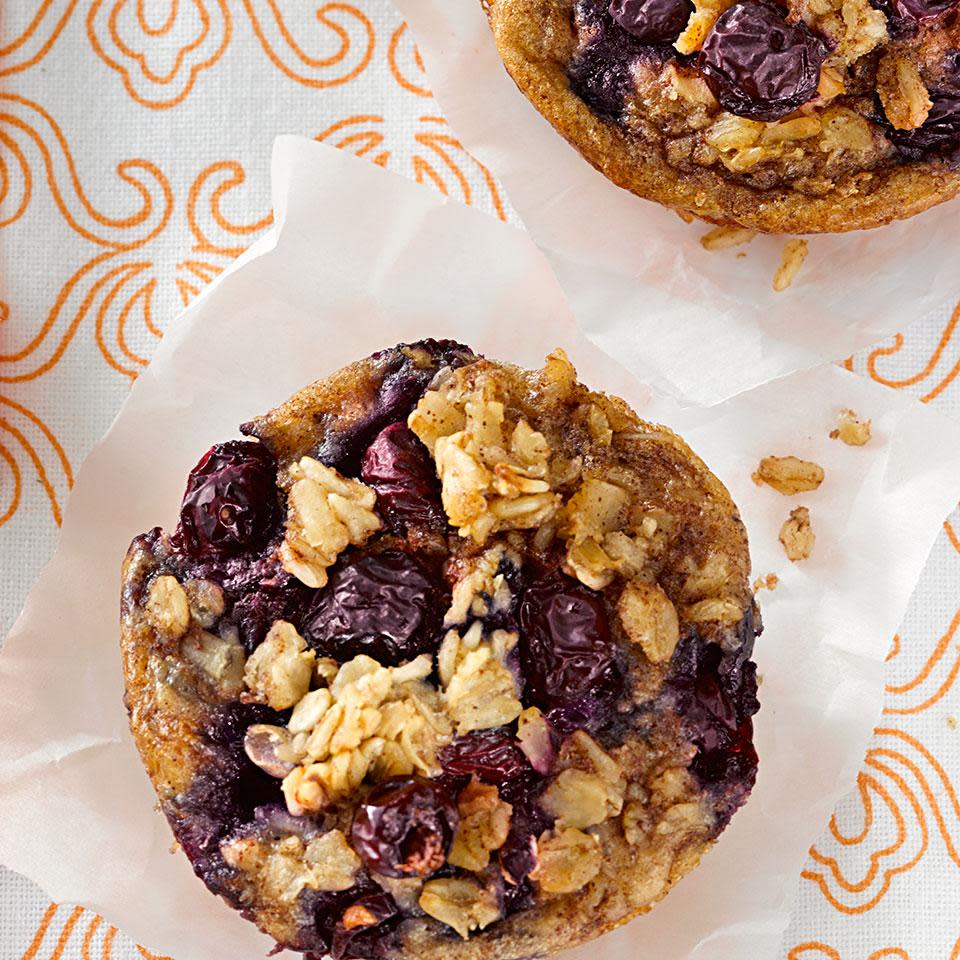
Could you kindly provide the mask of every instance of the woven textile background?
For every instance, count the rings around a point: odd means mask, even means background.
[[[0,0],[0,637],[12,623],[39,568],[50,557],[75,468],[108,424],[176,313],[270,224],[268,168],[272,138],[283,131],[305,134],[346,149],[506,220],[510,209],[493,177],[462,150],[429,92],[411,35],[386,0]],[[781,952],[784,960],[960,960],[960,540],[960,515],[955,513],[943,530],[900,632],[891,639],[885,712],[855,784],[814,846],[797,884],[796,906]],[[0,960],[154,960],[89,910],[55,904],[25,880],[0,869]],[[845,363],[862,374],[960,417],[960,304],[953,313],[932,317]]]

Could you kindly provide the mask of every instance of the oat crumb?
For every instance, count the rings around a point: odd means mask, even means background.
[[[808,241],[801,239],[789,240],[785,245],[780,265],[773,278],[773,289],[777,292],[781,292],[790,287],[808,255]]]
[[[958,726],[958,721],[956,717],[952,716],[947,716],[946,720],[948,727],[952,730],[956,730]]]
[[[764,589],[772,591],[776,589],[779,583],[779,577],[774,573],[769,573],[764,576],[758,577],[753,583],[753,588],[754,592]]]
[[[752,475],[753,482],[759,486],[765,483],[786,496],[816,490],[822,483],[825,475],[822,467],[815,463],[792,456],[781,457],[775,456],[767,456],[760,461],[757,469]]]
[[[717,251],[747,244],[755,238],[756,232],[742,227],[726,226],[718,226],[700,237],[700,243],[705,250],[712,251]]]
[[[800,506],[791,511],[788,519],[781,528],[779,537],[788,558],[792,562],[807,559],[810,555],[815,543],[815,535],[812,529],[808,508]]]
[[[694,215],[685,211],[678,209],[674,211],[677,215],[684,223],[689,224],[694,223],[695,219]]]
[[[838,415],[838,426],[828,435],[833,439],[840,439],[843,443],[853,446],[861,446],[867,443],[871,437],[871,427],[872,421],[868,419],[860,419],[852,409],[841,409]]]

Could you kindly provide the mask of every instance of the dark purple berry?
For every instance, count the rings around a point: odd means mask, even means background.
[[[174,834],[197,874],[215,894],[227,893],[224,880],[230,873],[220,853],[220,841],[255,819],[258,809],[282,801],[279,784],[250,762],[242,749],[246,728],[254,723],[282,723],[280,715],[264,706],[232,703],[217,709],[211,717],[206,737],[204,766],[192,780],[188,790],[174,799],[166,809]]]
[[[960,93],[932,92],[930,98],[933,104],[927,119],[920,127],[913,130],[898,130],[888,127],[886,134],[889,140],[895,144],[903,156],[911,160],[924,160],[941,159],[950,166],[960,166]]]
[[[354,398],[361,411],[346,423],[331,419],[315,454],[321,462],[351,476],[357,475],[363,453],[382,429],[392,423],[406,419],[439,370],[446,368],[455,369],[479,359],[468,347],[451,340],[426,339],[412,344],[403,344],[376,353],[371,358],[376,364],[380,380],[374,392]]]
[[[935,19],[954,9],[958,6],[958,0],[889,0],[893,15],[904,20],[919,24]]]
[[[359,960],[386,955],[384,940],[401,919],[401,914],[392,897],[383,891],[360,898],[347,908],[334,928],[330,953],[332,960]]]
[[[628,95],[634,84],[633,67],[638,58],[644,55],[631,48],[641,42],[620,30],[619,37],[605,36],[588,44],[570,63],[567,71],[571,89],[578,96],[599,115],[617,119],[622,112]]]
[[[554,821],[537,803],[537,795],[529,791],[524,797],[518,797],[513,800],[510,832],[505,842],[497,852],[497,859],[505,884],[505,907],[509,913],[526,907],[525,889],[530,885],[527,879],[537,865],[536,838],[553,826]]]
[[[593,704],[584,714],[590,718],[589,729],[596,729],[608,720],[610,703],[617,696],[622,675],[617,659],[616,647],[611,640],[603,596],[560,574],[540,581],[527,589],[520,606],[520,654],[527,695],[534,704],[546,710],[558,707],[576,708],[585,704]]]
[[[368,448],[362,461],[361,478],[377,492],[376,510],[386,522],[402,531],[415,524],[445,525],[446,521],[440,498],[440,487],[435,468],[426,448],[404,422],[397,422],[383,429]]]
[[[501,785],[531,773],[531,767],[512,735],[500,729],[475,732],[459,737],[441,750],[439,757],[445,773],[449,775],[469,777],[474,774],[482,781],[489,784]]]
[[[701,71],[723,108],[739,116],[765,121],[779,120],[816,96],[821,67],[828,52],[827,44],[803,23],[787,23],[782,9],[754,0],[744,0],[726,10],[717,21],[705,41],[698,61]]]
[[[319,591],[317,598],[304,620],[303,633],[309,644],[320,653],[343,661],[365,653],[385,665],[396,665],[421,653],[435,651],[441,632],[441,618],[448,599],[444,589],[410,556],[397,550],[375,555],[369,555],[336,570],[326,587]]]
[[[242,594],[234,604],[231,618],[238,628],[241,640],[248,652],[252,652],[263,640],[275,621],[284,620],[298,625],[312,598],[313,591],[306,587],[293,577],[285,575],[283,583],[257,586]]]
[[[313,960],[317,960],[331,951],[336,929],[346,909],[363,898],[382,892],[382,888],[373,881],[365,871],[360,871],[353,887],[340,891],[319,891],[307,888],[301,893],[298,903],[298,911],[306,920],[298,932],[298,949],[310,950]]]
[[[195,558],[233,554],[262,546],[272,531],[278,512],[277,494],[275,482],[276,463],[270,453],[259,443],[243,441],[231,441],[211,447],[190,473],[181,509],[177,537],[186,553]]]
[[[947,88],[955,92],[960,92],[960,49],[955,49],[950,51],[945,55],[943,63],[943,85]]]
[[[660,43],[673,42],[685,28],[694,9],[691,0],[612,0],[609,7],[609,13],[622,28],[645,43]]]
[[[456,805],[442,785],[416,777],[397,777],[376,786],[355,811],[351,832],[352,846],[368,869],[376,873],[396,878],[429,876],[443,867],[459,821]]]
[[[528,830],[512,828],[507,839],[498,852],[498,860],[505,879],[511,886],[518,886],[526,879],[533,870],[537,863],[535,835]]]

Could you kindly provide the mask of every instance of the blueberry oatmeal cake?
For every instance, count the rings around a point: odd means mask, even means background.
[[[122,568],[121,643],[131,730],[176,839],[204,883],[281,945],[319,957],[507,960],[546,955],[590,939],[647,910],[697,863],[750,793],[758,767],[751,718],[758,708],[752,648],[761,625],[749,584],[747,535],[726,490],[676,434],[640,420],[623,401],[585,388],[561,350],[537,373],[481,358],[459,343],[430,340],[382,351],[302,390],[280,407],[240,428],[248,438],[214,445],[190,473],[176,531],[153,530],[133,540]]]
[[[812,233],[866,228],[909,217],[960,192],[960,0],[553,0],[482,0],[507,70],[537,109],[596,167],[618,185],[690,216],[770,233]]]

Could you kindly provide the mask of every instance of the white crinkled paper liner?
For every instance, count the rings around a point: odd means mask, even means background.
[[[587,384],[625,396],[643,415],[677,428],[729,486],[750,532],[755,572],[780,574],[778,590],[760,595],[767,629],[757,645],[762,707],[756,724],[761,767],[754,795],[701,865],[650,914],[574,954],[592,960],[773,958],[789,914],[789,901],[805,851],[855,773],[881,702],[882,660],[942,520],[956,500],[960,460],[959,430],[929,410],[831,365],[789,376],[707,409],[682,409],[652,392],[581,336],[545,259],[523,233],[359,160],[315,143],[290,137],[277,141],[272,179],[278,226],[175,323],[110,430],[84,464],[66,512],[61,542],[0,654],[0,861],[27,875],[57,900],[86,903],[151,949],[182,959],[229,960],[265,952],[271,944],[248,923],[203,890],[183,855],[170,856],[171,838],[127,730],[118,649],[118,570],[129,539],[159,522],[172,528],[186,473],[209,444],[236,435],[237,424],[275,405],[304,384],[386,344],[429,336],[460,338],[490,356],[534,366],[556,345],[565,346]],[[795,453],[823,463],[827,478],[820,490],[804,496],[819,538],[812,558],[801,566],[786,562],[776,535],[794,501],[753,485],[749,475],[761,455]],[[865,448],[851,449],[826,437],[841,406],[851,406],[874,420],[874,439]]]
[[[709,404],[767,380],[827,360],[840,359],[953,302],[960,296],[957,261],[960,256],[960,201],[949,202],[910,220],[875,230],[810,238],[809,256],[789,291],[775,294],[771,282],[784,248],[784,238],[758,237],[748,246],[710,253],[698,243],[708,224],[687,225],[673,212],[619,189],[589,165],[529,103],[504,70],[479,0],[393,0],[412,26],[433,91],[462,144],[498,177],[522,221],[549,258],[581,326],[590,340],[674,396]]]

